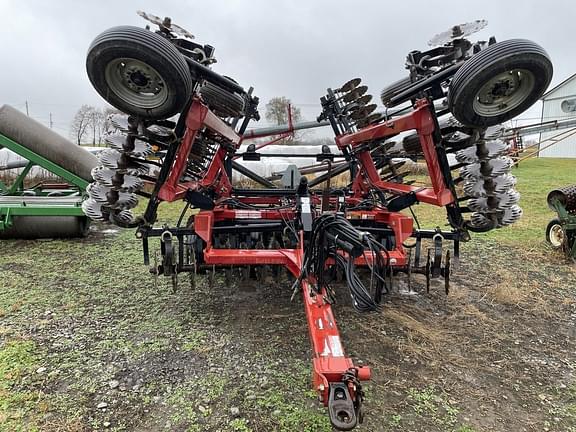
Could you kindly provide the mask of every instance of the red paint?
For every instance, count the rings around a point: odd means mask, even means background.
[[[303,258],[303,233],[297,249],[215,249],[212,244],[213,224],[225,221],[233,223],[245,219],[272,221],[294,220],[297,216],[296,209],[261,208],[257,209],[233,209],[226,205],[225,199],[232,195],[232,184],[224,168],[225,158],[240,146],[241,139],[229,126],[211,112],[199,99],[195,98],[186,117],[186,130],[166,182],[160,188],[159,199],[166,201],[181,200],[188,189],[211,189],[217,197],[213,211],[201,211],[194,217],[194,231],[205,241],[204,262],[208,265],[224,266],[239,265],[284,265],[296,278],[300,276]],[[391,121],[367,127],[355,133],[343,135],[336,138],[336,143],[340,149],[351,146],[360,164],[357,176],[352,181],[353,195],[345,198],[346,204],[354,205],[362,201],[370,190],[378,188],[390,194],[415,193],[418,200],[425,203],[441,206],[454,202],[454,198],[444,182],[434,145],[433,137],[435,122],[426,100],[417,101],[414,111]],[[342,375],[350,368],[357,368],[359,380],[370,380],[371,373],[368,367],[355,367],[351,359],[345,356],[335,319],[330,305],[326,300],[324,287],[318,292],[313,288],[315,280],[303,279],[301,283],[303,301],[313,353],[313,384],[324,404],[328,402],[329,382],[342,382]],[[431,180],[431,187],[419,187],[382,181],[368,148],[362,149],[361,145],[409,130],[416,130],[419,136]],[[405,215],[377,208],[369,211],[347,211],[347,217],[352,220],[370,220],[374,225],[393,229],[397,247],[382,257],[392,266],[403,266],[407,264],[407,255],[402,244],[413,233],[413,219]],[[197,136],[205,127],[225,138],[228,142],[227,147],[220,146],[200,182],[182,182],[181,178],[186,169],[187,161]],[[276,206],[283,201],[278,197],[270,196],[244,197],[235,195],[235,199],[246,204]],[[375,259],[371,252],[355,259],[356,266],[372,265]],[[311,196],[311,202],[316,206],[320,205],[321,196]],[[330,205],[335,208],[338,202],[338,197],[330,197]],[[351,396],[355,396],[354,389],[350,386]],[[272,140],[259,148],[276,141]]]

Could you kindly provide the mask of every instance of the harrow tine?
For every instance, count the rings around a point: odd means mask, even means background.
[[[158,274],[159,270],[158,265],[158,250],[155,250],[153,256],[153,267],[150,268],[150,271],[153,277],[154,287],[155,291],[158,292]]]
[[[176,271],[172,273],[171,278],[172,293],[174,294],[177,293],[178,289],[178,271],[177,273]]]
[[[208,285],[211,290],[212,288],[213,290],[216,279],[216,272],[215,265],[213,265],[207,270],[208,278]]]

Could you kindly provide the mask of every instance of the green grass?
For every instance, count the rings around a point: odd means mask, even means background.
[[[43,405],[39,393],[25,389],[25,385],[30,382],[32,373],[38,368],[38,357],[36,351],[36,346],[33,341],[16,339],[5,342],[0,349],[0,431],[13,432],[38,430],[35,419],[37,410]]]
[[[547,207],[546,198],[549,192],[556,188],[576,183],[576,159],[536,158],[532,158],[520,163],[520,167],[513,170],[512,174],[516,176],[518,181],[517,188],[521,195],[520,205],[524,212],[523,217],[513,225],[486,233],[473,234],[474,238],[483,238],[496,239],[500,242],[511,244],[523,244],[527,246],[535,246],[544,242],[544,232],[549,221],[555,217],[555,213]],[[447,223],[444,209],[426,205],[416,205],[414,210],[423,228],[432,228],[436,226],[445,227]]]
[[[459,413],[459,409],[447,400],[446,395],[436,389],[430,386],[422,389],[410,388],[408,392],[408,399],[414,411],[418,415],[431,419],[439,426],[449,430],[455,426],[457,422],[457,417]]]

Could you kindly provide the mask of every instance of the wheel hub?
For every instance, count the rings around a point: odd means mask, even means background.
[[[549,239],[552,246],[557,248],[562,246],[564,244],[565,240],[565,234],[563,229],[561,225],[555,224],[550,230]]]
[[[151,66],[139,60],[130,58],[119,58],[112,61],[107,65],[105,73],[106,80],[110,88],[116,95],[132,105],[142,108],[154,108],[165,102],[168,96],[168,93],[161,75]]]
[[[150,82],[150,77],[138,70],[135,71],[128,74],[129,81],[129,84],[133,84],[135,87],[139,89],[144,88],[148,86]]]
[[[503,72],[493,77],[480,88],[473,103],[473,108],[476,113],[483,116],[496,116],[512,110],[525,101],[530,95],[535,84],[535,80],[534,76],[531,72],[524,69],[516,69]]]

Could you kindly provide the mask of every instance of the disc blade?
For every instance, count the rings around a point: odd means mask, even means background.
[[[139,190],[143,187],[143,181],[137,177],[131,175],[118,173],[114,170],[108,169],[101,166],[94,168],[91,173],[94,180],[117,191],[128,192],[135,192]]]
[[[472,210],[478,212],[490,212],[494,210],[505,210],[517,204],[520,198],[520,194],[515,190],[513,189],[506,192],[487,197],[475,198],[468,201],[468,207]]]
[[[350,113],[350,117],[355,120],[359,120],[364,118],[371,114],[375,109],[376,111],[377,106],[376,104],[372,104],[370,105],[366,105],[359,108]]]
[[[358,87],[361,82],[361,78],[355,78],[350,80],[343,85],[342,85],[338,91],[343,92],[348,92],[357,87]]]
[[[121,134],[109,134],[105,139],[106,144],[111,148],[132,156],[142,158],[146,157],[152,154],[153,150],[152,146],[148,143],[139,139]]]
[[[174,129],[159,125],[151,125],[144,130],[144,134],[149,137],[153,139],[161,140],[163,141],[175,137]]]
[[[379,113],[373,113],[363,119],[357,121],[356,125],[358,128],[362,128],[367,126],[381,119],[382,115]]]
[[[100,183],[91,183],[87,188],[87,190],[89,197],[99,203],[115,209],[130,209],[136,207],[138,203],[138,200],[135,194],[126,192],[120,192],[112,189]]]
[[[144,175],[148,173],[149,169],[147,165],[134,161],[130,156],[115,149],[106,149],[98,154],[98,158],[104,167],[112,169],[125,174],[136,175]]]
[[[187,38],[192,40],[196,37],[188,31],[181,27],[175,24],[171,24],[169,30],[181,37]]]
[[[517,205],[513,205],[513,206],[505,210],[499,218],[499,221],[502,226],[506,226],[512,224],[516,222],[521,218],[523,214],[523,210]]]
[[[498,176],[491,179],[491,182],[485,181],[482,177],[481,179],[475,178],[470,178],[464,182],[463,187],[465,195],[476,198],[483,197],[493,193],[502,193],[512,188],[516,185],[516,177],[509,174],[503,174],[505,175]]]
[[[496,219],[496,215],[492,214],[485,214],[476,212],[472,214],[470,222],[472,226],[478,229],[493,228],[499,223],[497,222],[493,222],[492,218]]]
[[[138,128],[138,124],[135,119],[125,114],[114,113],[108,116],[108,122],[115,128],[123,132],[135,132]]]
[[[356,103],[360,104],[361,105],[367,105],[372,99],[373,98],[372,95],[367,94],[363,96],[362,96],[357,99],[356,98]]]
[[[495,177],[509,173],[514,161],[508,157],[497,157],[499,158],[492,159],[485,162],[471,164],[461,168],[460,173],[463,178],[484,178]]]
[[[509,146],[506,142],[499,140],[494,140],[486,142],[458,151],[455,155],[458,162],[469,164],[496,158],[504,155],[509,151]]]
[[[102,208],[102,204],[98,202],[91,198],[82,201],[82,209],[84,213],[88,217],[93,220],[108,221],[109,219],[109,213],[106,209]]]
[[[428,42],[428,46],[440,46],[450,42],[455,39],[462,38],[470,35],[482,29],[487,26],[488,22],[485,20],[476,20],[476,21],[460,24],[454,26],[448,30],[444,32],[438,34],[431,38]]]
[[[126,224],[126,225],[132,223],[134,220],[134,216],[131,210],[123,210],[118,212],[113,213],[110,215],[110,219],[115,223]]]
[[[161,18],[155,15],[139,10],[138,9],[137,13],[139,16],[152,23],[156,25],[162,25],[163,21]]]
[[[349,92],[345,94],[342,98],[344,102],[351,102],[365,94],[367,92],[368,88],[367,86],[363,85],[364,86],[360,86],[353,89]]]

